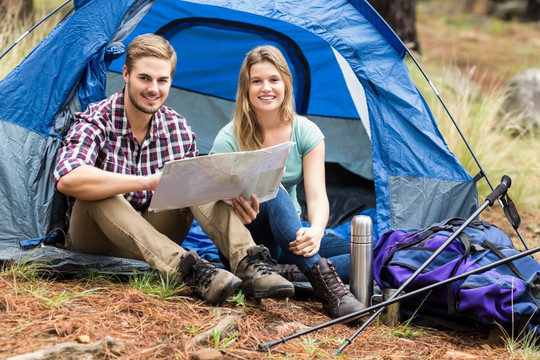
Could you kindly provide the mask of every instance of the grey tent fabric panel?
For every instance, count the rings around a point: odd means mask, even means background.
[[[4,121],[0,121],[0,132],[3,136],[3,141],[0,142],[0,153],[3,159],[0,163],[0,206],[3,214],[12,214],[12,216],[0,217],[0,242],[10,239],[20,240],[45,236],[50,224],[44,223],[43,219],[49,219],[52,212],[54,192],[51,173],[55,163],[57,151],[62,141],[54,136],[45,137],[14,124]]]
[[[65,275],[85,274],[91,271],[121,275],[130,275],[135,269],[138,273],[146,271],[150,268],[145,262],[111,257],[82,254],[50,246],[42,246],[24,251],[18,243],[23,240],[45,237],[51,225],[42,219],[50,219],[54,220],[63,219],[64,214],[54,214],[61,209],[56,208],[54,202],[59,195],[54,189],[52,174],[56,161],[57,152],[62,143],[61,139],[53,136],[46,137],[8,122],[0,121],[0,131],[4,136],[0,146],[0,152],[4,155],[0,167],[0,206],[3,213],[14,215],[0,217],[0,264],[16,262],[38,262],[43,264],[45,269],[54,270]],[[7,189],[11,189],[8,194]]]
[[[115,35],[111,41],[111,42],[120,41],[124,40],[133,30],[137,26],[141,20],[146,14],[150,8],[154,4],[154,0],[140,0],[136,3],[135,3],[125,16]]]
[[[326,156],[325,157],[326,162],[332,162],[339,163],[350,171],[369,180],[373,180],[373,166],[371,141],[367,132],[361,121],[357,119],[346,119],[312,116],[308,116],[310,120],[317,124],[323,133],[325,137]]]
[[[396,176],[389,176],[390,207],[392,216],[391,223],[392,229],[424,228],[434,223],[453,217],[468,218],[478,207],[478,196],[476,187],[474,182],[460,182],[436,179]]]
[[[227,100],[188,91],[176,88],[171,88],[166,104],[176,110],[186,118],[190,124],[197,137],[197,146],[201,154],[207,154],[211,149],[215,138],[220,129],[228,123],[232,118],[234,111],[234,102]]]

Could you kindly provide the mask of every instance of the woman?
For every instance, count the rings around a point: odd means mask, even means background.
[[[217,134],[211,153],[255,150],[290,141],[294,142],[287,159],[285,174],[276,198],[259,205],[259,213],[254,217],[251,213],[254,209],[246,205],[245,199],[233,199],[233,206],[252,234],[254,240],[270,249],[272,257],[282,264],[294,264],[307,278],[322,301],[325,310],[333,319],[363,309],[363,305],[354,297],[343,283],[340,273],[348,282],[350,254],[349,240],[323,236],[328,219],[329,207],[325,184],[324,155],[324,136],[318,127],[308,119],[297,115],[294,110],[292,76],[285,59],[279,50],[272,46],[259,46],[247,53],[240,71],[234,119]],[[296,186],[304,177],[304,183],[310,227],[302,227],[300,220],[300,207],[296,194]],[[333,262],[339,265],[337,270]]]

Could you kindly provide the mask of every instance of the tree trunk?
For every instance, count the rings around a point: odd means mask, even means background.
[[[416,0],[368,0],[375,9],[385,20],[407,46],[410,49],[420,52],[420,46],[417,35],[416,28]]]
[[[463,11],[466,13],[472,13],[474,10],[478,1],[479,0],[465,0],[463,8]]]
[[[528,0],[524,18],[525,21],[540,21],[540,0]]]
[[[33,6],[33,0],[22,0],[21,3],[21,16],[28,16],[32,14],[34,9]]]

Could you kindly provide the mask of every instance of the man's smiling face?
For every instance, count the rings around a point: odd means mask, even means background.
[[[171,65],[169,61],[155,57],[142,57],[134,62],[131,73],[128,73],[125,66],[123,74],[126,85],[127,95],[127,99],[137,110],[147,114],[153,114],[163,105],[168,96],[171,84]]]

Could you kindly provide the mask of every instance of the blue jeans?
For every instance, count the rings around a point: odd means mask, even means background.
[[[280,263],[287,264],[295,264],[304,273],[309,269],[322,257],[329,259],[333,262],[340,276],[345,283],[349,283],[350,263],[350,240],[332,236],[325,236],[321,241],[321,245],[318,253],[310,257],[294,255],[289,249],[289,243],[296,239],[296,233],[302,225],[298,216],[295,208],[286,191],[280,187],[277,196],[273,199],[260,204],[260,211],[256,219],[251,223],[245,226],[249,229],[254,240],[258,244],[262,244],[268,248],[272,257]]]

